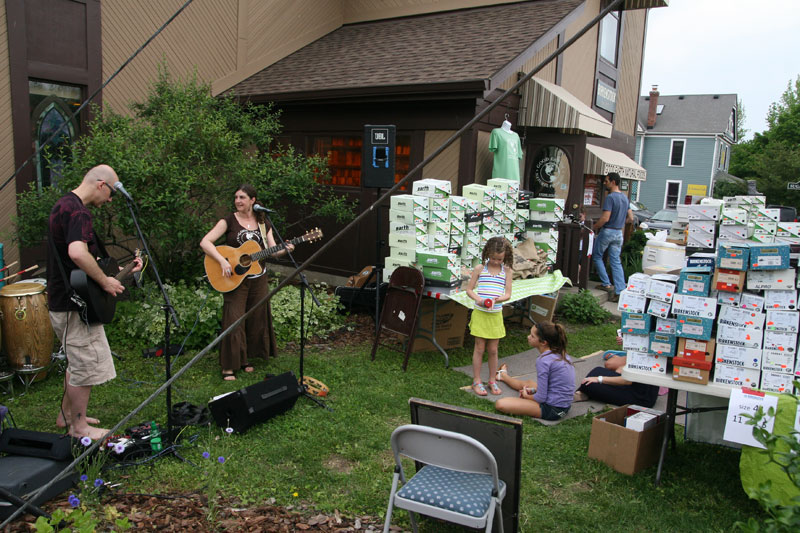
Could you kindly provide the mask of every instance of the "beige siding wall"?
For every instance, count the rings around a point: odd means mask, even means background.
[[[615,121],[614,128],[621,132],[633,136],[635,135],[636,115],[641,83],[640,79],[643,54],[646,19],[646,10],[624,11],[623,29],[622,56],[620,68]]]
[[[344,23],[350,23],[435,12],[439,12],[515,2],[519,0],[343,0]]]
[[[561,85],[587,105],[591,106],[595,74],[598,32],[598,28],[596,24],[576,42],[565,51],[563,55],[564,62]],[[585,9],[581,14],[569,27],[566,33],[567,40],[581,29],[600,12],[600,0],[587,0]]]
[[[458,176],[460,145],[461,141],[459,138],[422,169],[422,177],[428,179],[450,180],[453,191],[457,190],[458,180]],[[425,159],[442,145],[445,141],[455,134],[455,130],[434,130],[436,131],[425,131],[424,152]]]
[[[0,185],[4,184],[7,179],[15,173],[13,131],[12,127],[10,83],[7,24],[5,3],[1,3],[0,8],[0,123],[6,125],[0,132]],[[16,182],[10,181],[0,192],[0,240],[3,244],[3,254],[5,264],[18,260],[19,256],[18,248],[12,243],[11,234],[13,227],[12,216],[16,215]],[[24,267],[16,266],[9,271],[14,272]]]
[[[238,16],[237,1],[195,0],[124,69],[103,92],[104,102],[119,112],[126,111],[129,101],[142,101],[148,87],[157,76],[158,67],[163,58],[168,64],[170,73],[177,77],[187,77],[196,67],[200,80],[212,81],[236,69]],[[103,77],[104,81],[114,72],[160,27],[184,4],[184,0],[139,0],[135,2],[102,2]]]
[[[493,165],[493,160],[494,154],[488,150],[491,132],[479,130],[477,140],[475,175],[475,183],[486,184],[492,173]]]
[[[556,39],[554,39],[544,47],[531,59],[524,63],[520,70],[526,74],[536,67],[559,47]],[[555,83],[556,81],[556,61],[552,61],[535,75],[536,78]],[[515,74],[500,84],[500,89],[506,90],[514,85],[518,81]]]

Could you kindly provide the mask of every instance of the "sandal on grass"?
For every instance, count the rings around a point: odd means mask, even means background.
[[[233,371],[222,371],[222,373],[221,373],[223,381],[235,381],[236,379],[235,375]]]
[[[476,395],[481,396],[487,396],[487,392],[485,387],[483,383],[479,381],[480,382],[473,382],[472,387],[472,388]]]
[[[502,390],[499,387],[495,381],[489,381],[488,383],[490,392],[495,395],[498,395],[502,394]]]

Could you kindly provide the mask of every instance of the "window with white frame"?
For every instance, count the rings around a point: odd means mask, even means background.
[[[671,139],[671,145],[669,165],[670,166],[680,167],[684,166],[685,145],[686,143],[685,139]]]
[[[682,183],[681,181],[669,181],[669,179],[666,183],[665,195],[664,204],[664,208],[676,208],[680,198],[681,187]]]
[[[617,57],[619,42],[619,13],[613,12],[608,14],[601,20],[600,27],[600,45],[599,47],[600,57],[612,65],[617,66]]]

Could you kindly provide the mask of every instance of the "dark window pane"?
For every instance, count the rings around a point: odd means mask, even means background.
[[[682,166],[683,160],[684,141],[673,141],[672,145],[672,149],[670,165],[673,166]]]

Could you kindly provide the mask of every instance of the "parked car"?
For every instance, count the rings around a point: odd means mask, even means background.
[[[780,209],[779,222],[797,222],[797,215],[796,208],[794,207],[778,205],[768,205],[767,208],[770,209]]]
[[[629,206],[634,216],[634,226],[637,227],[643,222],[649,221],[652,217],[653,213],[646,208],[642,203],[635,201],[631,201]]]
[[[662,209],[653,215],[646,223],[647,227],[646,229],[659,230],[668,230],[671,228],[672,224],[677,218],[677,209]]]

